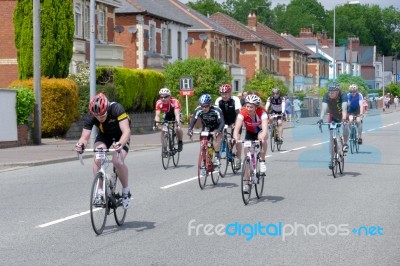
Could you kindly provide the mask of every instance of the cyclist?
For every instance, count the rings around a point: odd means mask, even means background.
[[[347,116],[347,98],[346,94],[341,91],[339,84],[334,82],[328,87],[328,91],[323,97],[321,106],[321,110],[320,119],[318,122],[320,125],[323,121],[323,117],[329,107],[329,112],[328,121],[329,123],[333,121],[336,122],[343,122],[343,132],[344,144],[342,149],[345,154],[348,150],[348,143],[347,145],[348,137],[348,126],[346,122]],[[329,169],[332,169],[332,157],[329,163]],[[330,146],[332,145],[330,142]]]
[[[358,130],[358,143],[362,145],[362,120],[364,112],[364,103],[362,94],[358,91],[358,86],[355,84],[351,84],[349,87],[349,93],[347,94],[348,108],[348,114],[351,115],[357,116],[356,119],[357,126]]]
[[[220,165],[219,156],[220,145],[223,135],[223,130],[225,125],[224,118],[221,110],[217,107],[212,105],[211,102],[212,100],[210,94],[202,94],[199,99],[199,105],[194,111],[188,129],[188,134],[191,138],[193,134],[193,128],[196,123],[198,119],[201,119],[202,125],[202,131],[207,130],[211,132],[215,131],[215,136],[213,140],[214,154],[214,165]]]
[[[128,186],[128,169],[124,161],[128,153],[131,133],[130,124],[130,117],[125,111],[122,105],[116,102],[110,102],[103,93],[99,93],[92,98],[89,104],[89,108],[90,114],[84,122],[82,133],[78,142],[75,146],[75,150],[83,154],[85,146],[87,146],[93,126],[96,126],[99,130],[94,143],[94,148],[109,148],[112,146],[117,151],[113,154],[112,161],[122,185],[123,186],[122,193],[123,198],[122,203],[122,207],[125,209],[129,208],[131,204],[131,197],[130,190]],[[100,167],[100,160],[95,159],[93,166],[93,173],[96,174]],[[100,190],[100,193],[96,197],[95,201],[101,203],[105,197],[101,194],[105,192]],[[119,153],[119,158],[117,157],[117,153]]]
[[[268,116],[265,110],[260,106],[261,102],[260,97],[255,94],[248,94],[245,99],[245,106],[238,115],[236,120],[234,132],[233,137],[233,141],[239,140],[239,133],[242,126],[244,124],[246,128],[245,140],[258,140],[262,142],[262,149],[260,152],[260,171],[264,173],[266,172],[267,168],[266,169],[265,159],[267,148],[267,138]],[[249,186],[247,184],[243,189],[244,193],[249,193]],[[245,148],[245,153],[247,153],[249,149]]]
[[[271,116],[269,119],[270,122],[272,122],[274,118],[272,116],[273,115],[278,115],[277,119],[278,121],[278,131],[279,139],[282,144],[283,140],[283,129],[282,118],[285,113],[285,99],[284,97],[280,95],[280,89],[278,88],[273,88],[272,91],[273,95],[268,98],[267,101],[265,109],[267,110],[267,112],[271,114]]]
[[[225,125],[230,126],[233,132],[235,124],[237,115],[240,111],[242,106],[240,100],[237,96],[232,96],[231,93],[232,89],[230,84],[224,84],[219,87],[219,91],[221,96],[216,99],[215,105],[219,107],[222,111],[224,118]],[[237,170],[241,168],[241,155],[242,147],[241,143],[237,143],[236,146],[237,154],[237,158],[235,159],[234,166]],[[240,135],[242,131],[242,128],[240,128],[239,135],[240,140]]]
[[[182,143],[183,136],[183,132],[180,126],[181,118],[180,120],[181,114],[181,105],[179,101],[175,98],[171,97],[171,91],[167,88],[161,88],[159,92],[160,99],[156,102],[155,111],[155,122],[161,122],[160,121],[160,116],[161,112],[165,112],[164,113],[163,121],[176,121],[176,125],[175,130],[178,140],[178,151],[181,152],[183,148],[183,141]],[[154,123],[153,130],[156,130],[158,127],[158,123]],[[161,140],[163,136],[161,133]]]

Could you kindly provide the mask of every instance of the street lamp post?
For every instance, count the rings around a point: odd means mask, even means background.
[[[336,79],[336,7],[342,4],[336,4],[334,7],[334,12],[333,29],[333,81],[337,80]],[[347,4],[351,5],[355,5],[361,3],[358,1],[348,1]]]

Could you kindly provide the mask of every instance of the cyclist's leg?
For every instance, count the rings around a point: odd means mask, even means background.
[[[128,168],[124,161],[128,153],[129,149],[129,141],[123,148],[119,154],[119,159],[116,152],[113,155],[112,161],[122,185],[122,194],[123,198],[122,203],[122,207],[125,209],[129,208],[131,204],[131,196],[129,187],[128,176]]]
[[[279,116],[277,121],[278,123],[278,131],[280,140],[284,139],[283,138],[283,129],[282,116]]]
[[[213,145],[214,149],[215,157],[219,158],[219,154],[221,142],[223,138],[223,136],[224,136],[222,132],[217,135],[219,136],[214,136],[213,141]],[[215,130],[214,132],[216,132]]]
[[[236,154],[238,161],[234,163],[236,163],[236,168],[239,168],[240,169],[242,154],[242,143],[238,142],[240,143],[236,143]],[[239,140],[241,139],[242,129],[241,127],[239,130],[239,132],[238,136]]]
[[[267,169],[266,168],[265,160],[266,156],[267,146],[268,132],[265,139],[263,139],[262,146],[262,148],[260,152],[260,170],[261,172],[265,173]],[[261,134],[262,131],[261,131],[257,134]]]

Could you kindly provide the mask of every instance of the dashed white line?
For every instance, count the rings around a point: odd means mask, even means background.
[[[90,213],[90,211],[86,211],[78,214],[76,214],[63,218],[50,222],[37,226],[37,228],[42,228],[59,223],[75,218],[85,215],[89,213]],[[97,209],[93,211],[96,211],[100,209]]]
[[[198,178],[197,176],[192,178],[191,178],[177,182],[166,186],[160,187],[162,189],[168,189],[168,188],[176,186],[184,183],[189,182]]]

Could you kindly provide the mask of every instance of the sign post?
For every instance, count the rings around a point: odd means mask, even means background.
[[[184,77],[180,79],[180,96],[185,96],[186,98],[186,115],[187,119],[189,117],[188,108],[188,96],[192,96],[194,95],[193,84],[193,79],[190,77]]]

